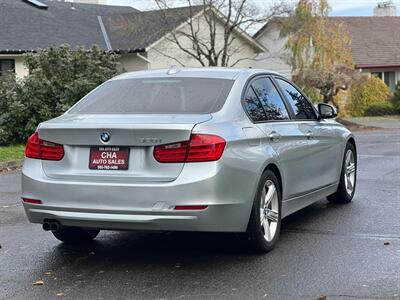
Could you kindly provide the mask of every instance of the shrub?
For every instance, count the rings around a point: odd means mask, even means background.
[[[367,107],[375,103],[385,102],[390,98],[391,94],[390,90],[382,80],[376,77],[370,77],[370,78],[357,86],[353,87],[351,94],[351,102],[349,106],[349,111],[351,115],[356,116],[364,116],[365,111]]]
[[[23,130],[27,117],[27,109],[23,94],[23,88],[17,81],[14,74],[0,76],[0,145],[7,145],[7,144],[20,142],[19,136],[23,136]]]
[[[394,96],[392,102],[396,113],[399,114],[400,114],[400,81],[399,81],[396,86],[396,91],[395,89]]]
[[[392,115],[396,113],[396,111],[394,105],[393,106],[392,102],[386,101],[384,102],[376,103],[372,104],[365,109],[364,115],[367,116],[375,116]]]
[[[14,77],[8,77],[0,82],[0,145],[6,145],[12,143],[24,142],[29,135],[34,131],[40,122],[56,117],[64,112],[90,91],[117,73],[117,55],[104,52],[95,47],[88,51],[81,47],[71,50],[67,44],[59,47],[53,47],[24,55],[25,63],[30,72],[29,76],[17,81]]]

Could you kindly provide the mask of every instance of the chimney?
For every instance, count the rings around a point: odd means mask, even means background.
[[[393,1],[384,1],[386,2],[381,2],[377,4],[377,5],[374,9],[374,16],[380,17],[391,16],[395,16],[397,15],[396,11],[396,7]]]

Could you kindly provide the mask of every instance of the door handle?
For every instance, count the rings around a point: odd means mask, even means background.
[[[307,139],[313,139],[314,138],[314,134],[311,130],[307,132],[306,135]]]
[[[272,141],[278,141],[281,137],[282,136],[278,133],[274,131],[272,131],[268,136],[268,138]]]

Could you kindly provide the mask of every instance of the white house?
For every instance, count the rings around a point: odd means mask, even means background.
[[[27,52],[33,52],[40,48],[46,48],[53,45],[69,44],[73,48],[77,46],[83,46],[89,49],[92,45],[96,45],[102,49],[120,54],[120,68],[126,71],[132,71],[153,68],[164,68],[173,65],[200,66],[199,62],[184,52],[168,38],[173,30],[188,31],[187,20],[191,17],[199,21],[193,22],[206,29],[202,6],[194,7],[190,11],[188,7],[175,8],[164,11],[159,10],[142,12],[130,7],[114,6],[68,2],[40,0],[39,4],[30,0],[0,0],[0,73],[13,69],[18,77],[26,76],[29,71],[24,67],[22,55]],[[239,30],[235,32],[236,39],[231,47],[239,50],[232,54],[231,63],[237,61],[236,67],[254,67],[254,58],[266,48],[244,32]],[[217,28],[217,35],[222,37],[223,31],[223,16]],[[189,41],[181,36],[181,42],[190,49]]]
[[[375,15],[371,17],[333,17],[333,19],[342,23],[348,31],[351,39],[352,47],[352,55],[355,68],[379,77],[389,86],[392,91],[394,90],[397,82],[400,81],[400,35],[398,30],[400,27],[400,17],[395,16],[393,4],[389,2],[378,4],[374,11]],[[255,34],[254,38],[261,44],[268,48],[267,52],[259,54],[254,67],[265,68],[277,71],[289,77],[291,76],[291,68],[288,62],[289,52],[284,48],[288,38],[280,37],[280,20],[267,24]]]

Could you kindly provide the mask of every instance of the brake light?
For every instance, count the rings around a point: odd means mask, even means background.
[[[58,144],[43,140],[39,138],[38,132],[33,133],[28,139],[25,151],[25,156],[29,158],[39,159],[46,160],[58,161],[62,159],[64,155],[64,150],[63,146]]]
[[[187,159],[186,162],[197,162],[214,161],[219,160],[223,153],[226,143],[224,139],[218,136],[214,135],[208,135],[196,134],[191,136],[191,137]]]
[[[192,134],[190,140],[186,141],[162,145],[156,146],[154,149],[154,158],[161,163],[173,163],[196,162],[200,162],[215,161],[220,159],[226,146],[226,141],[222,138],[216,135],[196,134]]]
[[[153,155],[158,162],[165,163],[181,163],[185,162],[187,154],[187,151],[189,143],[186,141],[182,142],[181,142],[156,146],[154,149]]]

